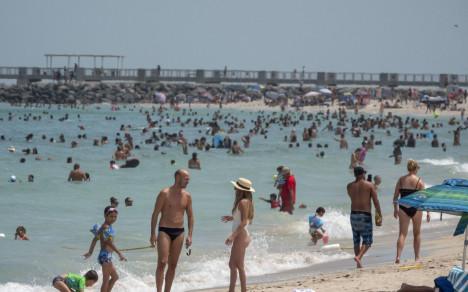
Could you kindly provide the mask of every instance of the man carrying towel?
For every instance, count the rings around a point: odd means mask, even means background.
[[[371,182],[365,180],[366,171],[361,167],[359,166],[354,168],[354,172],[355,180],[347,185],[347,191],[351,201],[351,213],[350,218],[353,235],[354,250],[355,254],[354,261],[355,259],[358,268],[362,268],[361,259],[371,246],[373,242],[373,227],[371,211],[372,211],[371,198],[373,202],[376,210],[376,225],[380,226],[382,223],[382,215],[380,206],[375,187]]]

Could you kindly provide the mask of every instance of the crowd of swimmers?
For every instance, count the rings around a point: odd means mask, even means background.
[[[213,149],[226,149],[230,155],[241,155],[249,149],[254,139],[269,139],[269,129],[274,125],[284,128],[294,127],[282,140],[290,148],[302,146],[296,130],[302,121],[311,125],[302,129],[302,141],[307,147],[317,149],[316,157],[324,158],[330,145],[323,143],[312,143],[325,131],[334,134],[340,150],[347,151],[349,146],[346,135],[361,140],[360,147],[351,152],[350,168],[356,179],[346,187],[351,203],[350,220],[352,229],[356,266],[362,268],[362,258],[373,243],[372,222],[381,227],[383,218],[377,194],[378,187],[381,182],[380,176],[368,176],[363,166],[367,153],[383,142],[375,139],[374,130],[381,129],[390,137],[392,128],[402,133],[394,142],[392,156],[396,165],[402,162],[402,147],[416,147],[418,140],[429,139],[431,147],[446,151],[450,143],[455,147],[461,145],[461,132],[468,127],[468,120],[450,120],[449,124],[457,127],[452,131],[454,143],[441,142],[436,132],[445,126],[440,122],[430,124],[427,119],[405,118],[389,113],[385,116],[382,111],[379,116],[350,115],[344,107],[332,112],[328,110],[314,114],[303,112],[259,112],[256,118],[251,120],[252,128],[246,129],[248,121],[232,114],[216,111],[206,118],[191,109],[183,109],[180,116],[172,119],[166,109],[154,107],[150,110],[140,109],[140,113],[146,117],[147,126],[140,130],[144,138],[140,145],[128,131],[134,130],[131,125],[121,125],[114,139],[115,149],[110,155],[109,169],[114,170],[139,167],[140,159],[133,153],[146,145],[152,145],[153,150],[166,154],[164,149],[178,144],[184,155],[189,155],[190,148],[207,152]],[[189,172],[181,169],[175,172],[174,184],[161,190],[157,196],[151,220],[150,243],[158,249],[158,261],[155,275],[157,290],[162,291],[165,282],[165,291],[170,291],[180,253],[184,242],[189,256],[194,223],[191,195],[186,190],[189,180]],[[229,267],[231,272],[229,290],[233,291],[239,275],[242,291],[246,291],[246,277],[244,263],[245,251],[251,240],[248,228],[254,217],[254,207],[252,195],[255,191],[250,180],[240,178],[232,182],[235,191],[233,206],[229,213],[220,219],[224,222],[232,222],[232,231],[224,243],[232,246]],[[118,218],[118,200],[112,197],[110,204],[103,210],[104,222],[92,229],[93,236],[86,257],[93,255],[95,246],[99,242],[98,262],[102,267],[102,291],[110,291],[119,278],[113,262],[112,253],[117,254],[120,260],[127,260],[114,243],[115,231],[112,226]],[[395,262],[399,263],[409,224],[413,223],[415,260],[420,259],[420,229],[422,212],[398,205],[398,199],[424,188],[424,183],[417,175],[418,163],[410,159],[407,166],[408,174],[400,178],[396,184],[394,198],[394,216],[400,221]],[[290,214],[294,214],[297,196],[295,176],[288,166],[279,166],[272,186],[278,191],[263,199],[270,204],[271,208]],[[69,274],[57,276],[53,281],[53,286],[61,291],[80,290],[93,285],[98,279],[97,273],[92,270],[83,275]],[[329,242],[323,219],[326,210],[320,206],[309,218],[309,233],[314,244],[321,240]],[[68,181],[83,182],[92,180],[89,173],[81,169],[80,164],[75,162],[68,176]],[[80,134],[69,144],[71,148],[78,148],[87,138],[85,126],[79,125]],[[197,152],[193,152],[187,163],[188,169],[201,170],[201,163]],[[186,137],[183,129],[190,126],[199,128],[197,137],[192,140]],[[14,238],[28,240],[25,227],[19,225]],[[41,160],[37,147],[21,150],[24,156],[32,155]],[[92,145],[98,147],[109,143],[108,136],[93,139]],[[50,137],[49,143],[66,143],[66,135],[60,134],[58,138]],[[162,131],[167,126],[180,125],[181,130],[174,133]],[[248,132],[238,140],[233,139],[230,135],[242,131]],[[373,221],[371,215],[372,203],[377,211]],[[26,141],[33,142],[35,134],[25,136]],[[133,200],[128,197],[125,201],[126,206],[132,206]],[[188,233],[184,228],[184,215],[188,221]],[[14,153],[16,149],[12,145],[7,151]],[[68,157],[66,163],[73,163],[73,157]],[[17,178],[11,175],[10,182],[16,182]],[[70,119],[67,113],[60,121]],[[28,181],[34,181],[34,175],[30,174]],[[221,124],[227,125],[226,131],[222,130]],[[0,140],[10,140],[2,134]],[[47,140],[47,136],[43,134],[40,139]],[[22,157],[20,162],[25,164],[26,158]],[[35,121],[38,117],[27,116]],[[10,113],[8,120],[14,119]],[[300,203],[299,208],[307,207]]]

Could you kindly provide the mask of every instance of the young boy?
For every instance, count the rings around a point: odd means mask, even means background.
[[[264,201],[270,203],[271,210],[272,209],[279,208],[280,206],[279,200],[277,200],[277,195],[273,193],[271,194],[270,195],[270,199],[268,200],[264,198],[260,197],[259,199]]]
[[[116,252],[118,255],[121,261],[126,261],[126,259],[113,243],[115,232],[111,225],[117,221],[118,210],[108,205],[104,210],[105,221],[98,230],[97,225],[95,225],[91,231],[95,236],[92,241],[88,252],[83,256],[86,258],[90,257],[98,240],[100,241],[101,249],[98,256],[98,261],[102,268],[103,279],[101,289],[101,291],[111,291],[113,286],[118,279],[118,275],[112,261],[112,252]]]
[[[62,292],[83,292],[86,287],[92,287],[98,280],[98,275],[96,271],[90,270],[83,276],[76,274],[70,273],[62,275],[57,276],[53,279],[52,284],[53,287]]]
[[[324,223],[322,219],[321,218],[325,213],[325,209],[322,207],[317,207],[315,215],[311,216],[309,216],[309,232],[311,236],[311,240],[313,241],[314,245],[316,245],[318,240],[323,239],[325,245],[328,241],[328,237],[325,234],[326,230],[322,228]]]

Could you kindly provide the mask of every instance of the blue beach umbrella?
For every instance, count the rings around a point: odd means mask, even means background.
[[[463,270],[465,270],[466,252],[468,244],[468,231],[467,227],[468,223],[468,180],[464,179],[447,179],[442,184],[433,186],[427,189],[421,190],[403,198],[399,199],[398,203],[406,207],[413,207],[419,210],[446,213],[461,216],[461,218],[454,232],[454,236],[465,233],[465,237],[463,257]]]

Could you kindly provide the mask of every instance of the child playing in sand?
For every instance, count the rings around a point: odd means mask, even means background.
[[[272,209],[278,208],[280,207],[280,203],[278,199],[276,194],[272,193],[271,195],[270,193],[270,198],[269,200],[265,198],[260,197],[259,199],[264,201],[270,203],[271,210]]]
[[[85,287],[92,287],[98,280],[98,275],[96,271],[90,270],[83,276],[76,274],[70,273],[62,275],[57,276],[53,279],[52,284],[53,287],[62,292],[83,292],[85,289]]]
[[[324,223],[322,219],[321,218],[325,213],[325,209],[322,207],[317,207],[315,215],[311,216],[309,216],[309,233],[311,237],[312,242],[316,245],[318,240],[322,239],[325,245],[328,243],[328,236],[324,233],[327,232],[323,228]]]
[[[105,221],[99,229],[96,224],[91,231],[95,235],[92,241],[88,252],[83,256],[86,258],[90,257],[98,240],[100,241],[101,249],[98,256],[98,261],[102,268],[103,279],[101,289],[101,291],[111,291],[113,286],[118,279],[118,275],[112,261],[112,252],[116,252],[118,255],[121,261],[126,261],[126,259],[113,243],[115,232],[112,227],[112,224],[117,220],[118,210],[108,205],[104,210]]]
[[[28,236],[26,234],[26,230],[24,226],[19,226],[16,228],[15,239],[16,240],[29,240]]]

